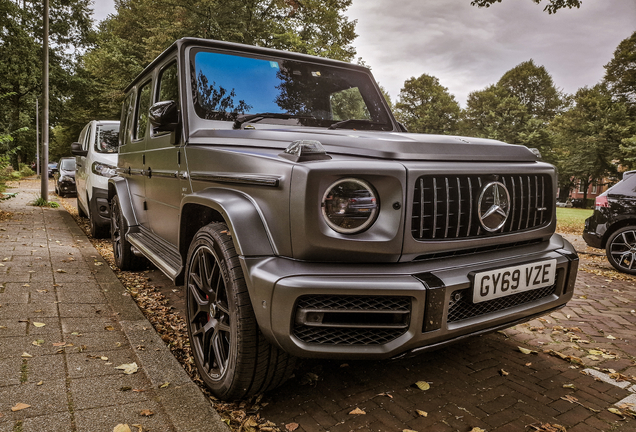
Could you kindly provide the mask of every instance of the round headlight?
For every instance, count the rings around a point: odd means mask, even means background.
[[[353,234],[361,232],[370,227],[374,222],[377,216],[379,209],[379,204],[376,193],[369,183],[363,180],[352,178],[347,178],[336,181],[328,188],[325,193],[321,204],[323,216],[327,224],[334,230],[339,233],[346,234]]]

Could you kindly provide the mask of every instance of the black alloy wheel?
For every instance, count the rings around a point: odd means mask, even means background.
[[[630,274],[636,274],[636,226],[628,226],[620,229],[613,234],[608,240],[606,247],[606,255],[611,265],[619,271]]]
[[[130,243],[125,239],[125,234],[128,230],[128,226],[121,210],[121,206],[118,195],[115,195],[112,200],[111,207],[111,215],[110,222],[111,238],[115,263],[121,270],[136,270],[142,267],[145,263],[144,259],[133,254]]]
[[[291,376],[295,362],[294,358],[273,346],[264,338],[257,324],[240,262],[227,226],[221,223],[211,223],[197,232],[189,248],[185,278],[186,288],[186,316],[190,341],[196,366],[202,379],[217,398],[224,400],[238,400],[277,387]]]

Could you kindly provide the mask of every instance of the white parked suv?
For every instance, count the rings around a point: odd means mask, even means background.
[[[110,223],[108,196],[108,179],[116,174],[116,169],[118,157],[119,121],[103,121],[93,120],[84,127],[77,142],[71,145],[72,152],[76,157],[77,170],[76,174],[77,200],[78,211],[80,216],[89,218],[92,236],[96,238],[103,238],[109,235]]]

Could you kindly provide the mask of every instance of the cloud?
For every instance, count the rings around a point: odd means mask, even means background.
[[[355,0],[347,15],[358,20],[357,31],[359,37],[353,42],[360,56],[370,65],[377,79],[395,100],[405,80],[425,73],[436,76],[463,105],[470,91],[480,90],[495,82],[509,69],[532,58],[538,65],[544,65],[553,77],[556,85],[571,93],[585,85],[593,85],[603,78],[603,65],[610,60],[618,43],[636,30],[636,3],[622,0],[586,0],[580,9],[562,10],[550,16],[530,0],[506,0],[489,8],[480,9],[469,5],[471,0],[405,0],[398,2],[390,0]]]

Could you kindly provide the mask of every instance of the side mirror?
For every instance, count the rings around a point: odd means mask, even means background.
[[[175,101],[169,100],[171,101],[164,101],[158,102],[152,105],[149,110],[149,120],[155,132],[171,132],[176,130],[179,126],[179,112],[177,104]]]
[[[82,145],[78,142],[75,142],[71,144],[71,151],[73,155],[78,156],[86,156],[88,152],[88,151],[82,149]]]

